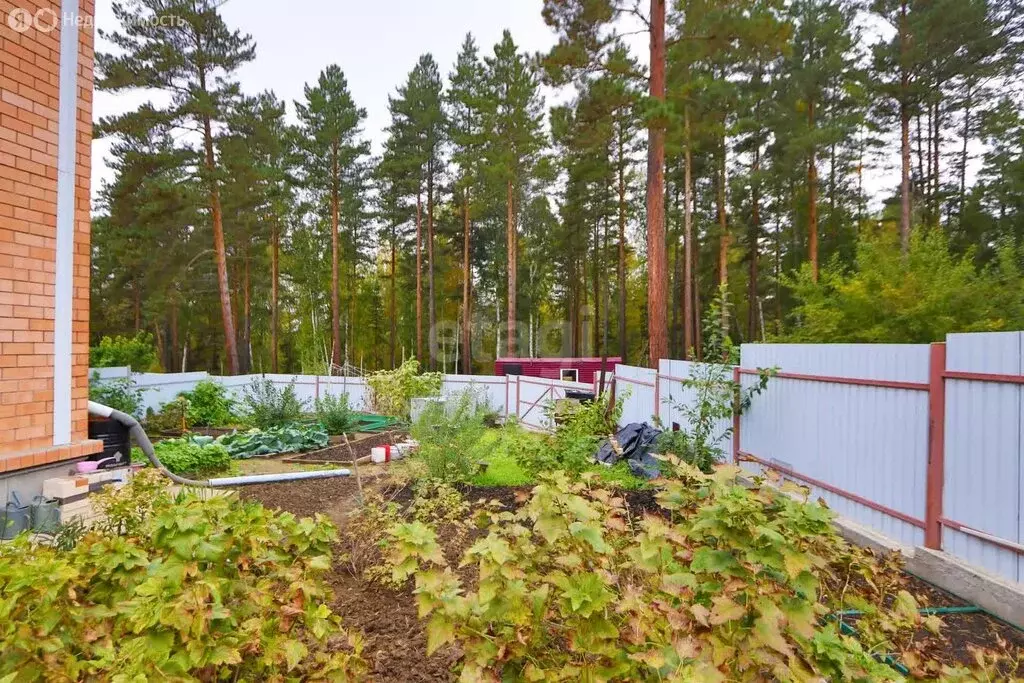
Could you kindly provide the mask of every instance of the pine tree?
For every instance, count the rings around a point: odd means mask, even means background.
[[[526,56],[519,53],[510,33],[506,30],[501,41],[495,46],[493,56],[486,58],[487,74],[487,96],[485,100],[485,128],[492,133],[486,151],[487,173],[494,181],[502,184],[505,188],[507,279],[507,356],[517,357],[517,330],[518,212],[529,187],[545,141],[541,125],[543,100],[540,94],[538,77]]]
[[[239,67],[254,58],[255,46],[250,36],[229,29],[221,18],[216,0],[139,0],[129,5],[114,2],[113,10],[121,29],[113,33],[100,32],[121,52],[97,54],[97,89],[112,92],[139,89],[163,90],[170,98],[170,104],[163,110],[150,110],[149,114],[158,114],[165,124],[186,130],[199,130],[202,143],[196,162],[198,174],[208,193],[226,357],[230,374],[238,373],[239,365],[232,310],[220,193],[220,165],[215,152],[214,124],[226,118],[239,87],[231,78]],[[116,134],[146,123],[140,110],[101,120],[100,132]]]
[[[474,205],[481,200],[476,193],[482,182],[481,165],[486,145],[486,131],[484,127],[486,75],[476,44],[471,34],[467,34],[450,78],[450,87],[447,94],[449,135],[454,147],[452,161],[459,170],[455,189],[456,195],[460,195],[462,222],[462,305],[461,318],[462,372],[472,374],[472,318],[473,314],[472,269],[472,225],[476,211]]]
[[[341,250],[339,233],[341,204],[347,188],[357,181],[359,160],[369,153],[369,145],[361,136],[361,126],[366,116],[365,109],[357,107],[349,91],[345,77],[338,65],[331,65],[321,72],[316,85],[304,87],[305,101],[295,103],[300,123],[299,139],[303,160],[302,178],[304,186],[312,192],[320,207],[329,213],[331,244],[331,325],[332,343],[331,362],[335,367],[342,364],[340,273]]]

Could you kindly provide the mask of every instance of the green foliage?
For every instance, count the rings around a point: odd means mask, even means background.
[[[327,605],[331,596],[325,582],[336,532],[324,518],[299,519],[225,497],[155,494],[145,481],[138,492],[134,482],[117,495],[150,502],[145,515],[118,534],[93,532],[67,552],[28,542],[27,537],[0,547],[0,678],[6,680],[354,680],[366,674],[359,636],[346,634]]]
[[[283,389],[279,389],[269,378],[256,378],[243,389],[243,409],[246,422],[256,428],[261,429],[284,426],[294,422],[301,418],[306,408],[306,403],[296,397],[294,381]]]
[[[865,646],[822,617],[858,591],[855,585],[829,595],[821,605],[824,587],[836,585],[832,566],[858,566],[867,577],[880,570],[870,555],[846,545],[833,531],[831,513],[821,504],[799,502],[770,487],[746,489],[734,483],[738,468],[722,468],[712,477],[677,461],[677,479],[666,482],[656,498],[664,513],[632,521],[621,498],[558,473],[545,478],[518,512],[484,512],[488,533],[463,552],[459,567],[473,567],[478,580],[471,585],[449,565],[435,529],[419,520],[393,525],[387,558],[396,581],[413,575],[421,617],[427,620],[427,654],[454,642],[462,654],[462,680],[634,680],[639,681],[902,680],[901,674],[872,657],[873,650],[911,642],[921,622],[918,614],[892,617],[900,609],[884,607],[891,601],[874,596],[878,614],[885,614],[889,639]]]
[[[279,427],[270,427],[264,430],[254,429],[244,432],[228,434],[217,437],[216,443],[226,449],[231,458],[242,459],[265,455],[301,452],[326,447],[329,441],[328,433],[318,424],[291,424]],[[204,437],[192,437],[197,440]]]
[[[942,340],[947,333],[1017,329],[1024,325],[1024,282],[1019,266],[1008,252],[1003,252],[993,265],[977,268],[971,251],[960,257],[951,254],[946,236],[939,230],[918,230],[912,235],[909,256],[901,258],[897,236],[887,230],[872,236],[863,235],[858,245],[855,269],[850,270],[835,261],[822,269],[818,283],[814,283],[807,268],[786,281],[797,301],[792,317],[795,326],[778,341],[815,342],[925,343]]]
[[[137,418],[141,416],[142,400],[142,389],[138,388],[130,377],[117,378],[101,380],[98,373],[93,373],[90,379],[89,388],[89,400],[123,412]]]
[[[357,423],[357,417],[350,408],[347,394],[333,395],[329,394],[315,400],[315,408],[318,419],[329,435],[340,435],[352,431]]]
[[[139,330],[134,337],[120,336],[112,337],[104,336],[96,346],[90,347],[89,354],[89,365],[94,368],[127,366],[137,372],[159,371],[160,368],[152,335]]]
[[[675,455],[687,463],[707,473],[711,472],[713,466],[723,460],[725,454],[722,445],[733,432],[732,416],[737,412],[741,413],[749,407],[755,396],[763,392],[773,372],[769,370],[760,370],[756,384],[745,387],[733,379],[731,368],[725,365],[713,363],[692,363],[689,369],[689,376],[680,383],[695,392],[692,401],[677,401],[668,396],[662,401],[673,406],[683,417],[686,423],[680,431],[664,431],[656,444],[661,452]]]
[[[188,430],[188,412],[189,404],[186,398],[179,396],[173,400],[163,404],[158,412],[154,412],[151,408],[147,408],[145,419],[145,426],[148,432],[174,432],[181,433]]]
[[[486,413],[477,403],[475,395],[468,390],[444,401],[430,402],[412,428],[411,434],[420,444],[416,455],[426,466],[426,474],[431,479],[444,482],[467,481],[476,471],[475,449],[486,431],[484,420]]]
[[[476,451],[480,460],[487,463],[486,468],[471,478],[470,483],[477,486],[520,486],[533,483],[534,479],[523,468],[512,452],[521,440],[530,438],[532,434],[513,424],[509,424],[500,429],[489,429],[477,446]]]
[[[418,361],[411,359],[406,361],[398,369],[375,372],[368,376],[366,380],[371,392],[371,404],[374,413],[401,418],[409,418],[410,400],[415,397],[430,397],[439,395],[443,378],[441,373],[420,373]]]
[[[556,422],[555,434],[549,438],[525,438],[512,447],[511,451],[521,467],[534,478],[540,473],[561,470],[577,475],[593,468],[595,454],[601,441],[609,435],[614,433],[620,420],[624,404],[620,400],[612,407],[610,392],[606,392],[590,402],[570,405],[568,410],[549,405],[548,413]]]
[[[205,427],[226,426],[234,423],[236,419],[232,412],[235,401],[228,396],[226,388],[219,383],[209,379],[205,379],[198,382],[191,391],[182,392],[179,396],[188,402],[187,415],[188,426],[201,426]]]
[[[178,474],[211,474],[221,472],[229,468],[232,461],[232,456],[224,445],[215,442],[212,437],[205,437],[188,435],[180,438],[163,440],[154,444],[154,451],[160,461],[172,472]]]

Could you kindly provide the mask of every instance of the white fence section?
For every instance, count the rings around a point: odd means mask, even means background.
[[[175,399],[180,392],[192,390],[201,380],[213,380],[226,387],[232,398],[241,401],[245,387],[255,379],[268,379],[280,388],[294,384],[297,397],[311,407],[316,398],[328,395],[348,394],[350,406],[357,410],[369,410],[369,393],[365,378],[279,374],[224,376],[214,376],[204,372],[174,373],[135,373],[126,367],[91,369],[90,377],[97,376],[101,383],[130,377],[135,387],[141,390],[142,409],[158,411],[162,405]],[[594,386],[590,384],[532,377],[465,375],[450,375],[444,375],[441,392],[443,396],[452,396],[467,390],[472,391],[496,413],[517,415],[524,425],[539,429],[552,429],[553,425],[546,412],[552,402],[566,397],[566,391],[593,392]]]
[[[834,510],[904,543],[918,545],[924,541],[925,496],[928,455],[928,411],[929,345],[852,345],[753,344],[741,347],[742,368],[778,368],[779,375],[770,379],[764,392],[755,398],[740,422],[740,452],[800,474],[793,478],[804,484],[812,484],[813,497],[822,496]],[[905,388],[840,381],[844,379],[907,383]],[[742,384],[749,387],[757,378],[744,374]],[[858,498],[888,509],[887,513],[860,502]],[[812,375],[818,379],[806,379],[792,375]]]
[[[622,404],[622,424],[651,422],[652,418],[657,412],[655,389],[655,384],[658,373],[653,369],[617,364],[615,368],[615,384],[616,402]]]
[[[129,376],[135,387],[141,390],[142,409],[158,411],[162,405],[173,400],[183,391],[191,391],[201,380],[213,380],[224,386],[234,400],[241,400],[245,387],[255,379],[268,379],[277,387],[282,388],[294,383],[296,396],[311,406],[318,396],[348,394],[350,406],[359,411],[367,408],[367,393],[364,378],[281,374],[222,376],[213,376],[206,372],[168,373],[135,373],[126,367],[90,369],[90,378],[97,376],[100,381],[115,381]]]
[[[442,386],[442,396],[449,397],[459,394],[468,390],[472,391],[478,396],[478,404],[485,404],[492,410],[500,414],[505,414],[507,407],[507,382],[505,376],[485,376],[445,374]]]
[[[992,543],[955,527],[964,526],[1024,546],[1021,515],[1024,508],[1024,452],[1021,447],[1024,423],[1024,384],[946,378],[945,461],[943,496],[943,517],[948,520],[943,529],[943,549],[970,562],[1017,581],[1024,581],[1024,557],[1010,548]],[[1024,373],[1024,332],[952,334],[946,340],[946,372],[963,372],[1018,376]]]
[[[547,409],[553,402],[567,397],[567,392],[584,392],[593,393],[594,388],[591,384],[526,376],[508,376],[508,414],[517,416],[522,425],[536,429],[552,430],[554,426]]]

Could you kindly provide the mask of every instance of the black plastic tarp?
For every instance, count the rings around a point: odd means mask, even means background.
[[[650,479],[656,478],[660,473],[660,463],[650,453],[661,431],[645,423],[631,423],[622,428],[610,439],[602,442],[595,456],[596,461],[609,466],[614,465],[621,459],[625,459],[633,474]]]

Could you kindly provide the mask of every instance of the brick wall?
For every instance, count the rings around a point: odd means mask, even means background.
[[[95,442],[87,442],[90,186],[90,164],[93,76],[93,0],[80,0],[79,11],[83,20],[80,27],[56,25],[50,32],[31,27],[20,33],[7,23],[12,9],[21,8],[50,21],[62,15],[60,3],[41,0],[0,0],[0,177],[0,473],[75,457],[97,450]],[[53,423],[54,401],[54,316],[60,39],[61,30],[78,30],[79,42],[73,279],[71,443],[55,445]]]

